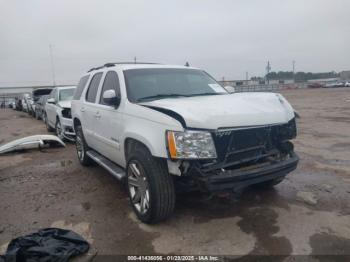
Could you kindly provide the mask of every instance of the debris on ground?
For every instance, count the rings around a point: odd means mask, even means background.
[[[311,192],[304,191],[301,191],[297,192],[297,200],[302,201],[310,205],[316,205],[318,201],[315,195]]]
[[[88,242],[75,232],[68,230],[57,228],[46,228],[38,231],[38,232],[14,239],[9,243],[5,255],[1,257],[4,261],[54,261],[58,262],[69,261],[70,258],[87,252],[90,246]]]
[[[65,147],[65,143],[60,139],[56,136],[52,135],[33,135],[35,136],[30,136],[11,141],[11,142],[5,144],[0,146],[0,154],[15,151],[26,149],[39,148],[39,149],[48,146],[55,145],[59,145]]]
[[[333,191],[334,187],[333,185],[325,184],[322,185],[323,190],[329,193],[331,193]]]

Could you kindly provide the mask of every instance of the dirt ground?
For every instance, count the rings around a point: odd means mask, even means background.
[[[338,89],[288,90],[282,92],[302,118],[298,120],[298,138],[294,141],[297,152],[301,159],[297,170],[288,175],[284,182],[272,189],[264,190],[248,189],[237,200],[197,195],[178,196],[176,209],[172,218],[160,224],[151,226],[140,223],[135,217],[129,204],[126,192],[121,184],[102,168],[97,166],[87,168],[80,165],[77,158],[74,145],[68,143],[66,148],[46,149],[42,152],[36,150],[0,156],[0,248],[3,253],[10,239],[50,226],[72,229],[81,234],[90,242],[92,247],[88,254],[108,255],[121,254],[190,254],[231,255],[244,256],[253,254],[258,255],[279,255],[274,260],[281,261],[290,255],[312,255],[317,259],[317,255],[350,255],[350,89]],[[47,133],[44,124],[22,112],[7,109],[0,111],[0,144],[18,138],[30,135]]]

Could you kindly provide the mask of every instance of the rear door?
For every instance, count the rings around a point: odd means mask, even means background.
[[[95,135],[96,121],[96,102],[98,89],[100,85],[101,79],[103,75],[103,72],[96,72],[92,77],[85,95],[84,101],[80,109],[81,120],[83,129],[84,136],[88,145],[93,149],[97,150],[97,143]]]
[[[122,128],[122,116],[120,108],[121,102],[118,107],[105,104],[103,100],[103,93],[108,90],[114,90],[120,98],[120,87],[119,78],[117,72],[113,71],[108,71],[105,76],[102,87],[100,89],[96,106],[95,112],[96,124],[95,126],[96,130],[95,134],[97,143],[98,151],[106,157],[118,164],[122,164],[123,154],[120,149],[121,136]]]

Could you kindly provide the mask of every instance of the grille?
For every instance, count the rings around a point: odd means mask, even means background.
[[[266,156],[273,151],[275,152],[281,142],[289,140],[296,136],[296,131],[295,118],[286,124],[281,125],[257,127],[257,128],[242,129],[214,132],[213,137],[216,148],[219,162],[238,162],[242,160],[255,159]]]

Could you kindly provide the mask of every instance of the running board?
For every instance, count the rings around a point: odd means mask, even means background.
[[[104,168],[108,171],[119,180],[122,180],[126,175],[124,170],[119,166],[115,164],[111,161],[100,154],[93,150],[90,150],[86,152],[87,155],[98,164]]]

